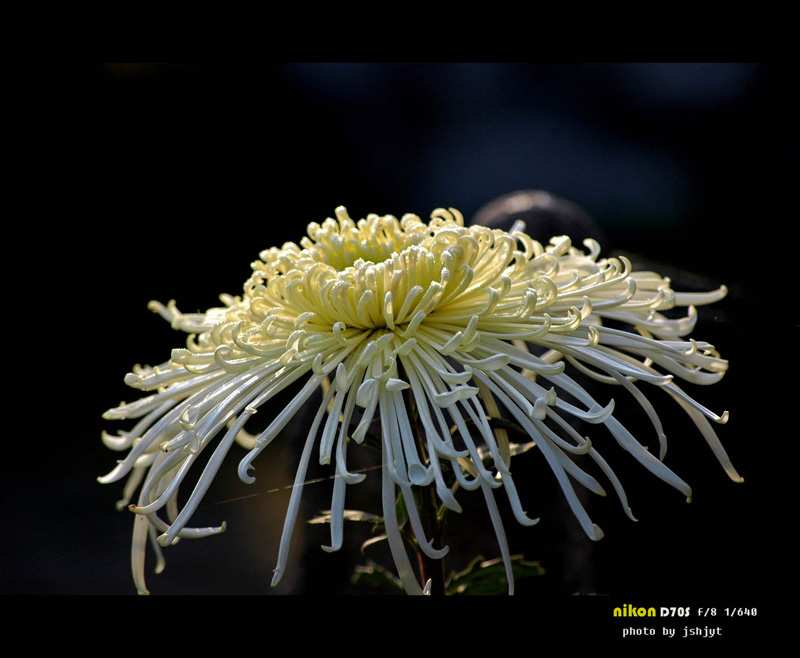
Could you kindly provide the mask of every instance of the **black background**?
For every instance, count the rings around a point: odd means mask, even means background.
[[[682,605],[682,601],[762,606],[788,576],[786,495],[792,484],[779,478],[780,463],[789,461],[797,431],[782,400],[781,374],[795,367],[796,324],[780,269],[792,257],[796,206],[789,201],[797,149],[784,68],[770,63],[269,63],[225,61],[208,63],[103,63],[63,66],[58,84],[45,91],[37,116],[53,138],[36,153],[43,182],[23,215],[32,228],[52,221],[35,264],[50,294],[34,291],[39,309],[26,350],[48,349],[48,360],[36,361],[34,380],[24,396],[35,398],[20,456],[3,464],[7,529],[0,592],[10,594],[133,594],[127,554],[132,519],[113,509],[122,487],[95,483],[119,457],[100,444],[103,411],[132,396],[121,380],[133,364],[163,362],[184,339],[146,309],[147,301],[175,299],[183,312],[214,306],[220,293],[238,294],[260,249],[302,237],[306,223],[323,220],[344,204],[352,215],[417,213],[425,219],[436,206],[455,206],[469,219],[489,201],[519,189],[543,189],[579,204],[593,217],[605,253],[630,253],[693,289],[729,285],[729,299],[701,311],[696,337],[712,342],[732,364],[721,384],[696,392],[699,400],[716,411],[731,410],[731,421],[718,432],[746,483],[731,483],[678,407],[661,405],[670,446],[666,463],[694,487],[693,502],[639,470],[610,442],[600,451],[619,469],[638,523],[629,522],[612,496],[590,502],[591,515],[607,534],[597,545],[583,540],[536,457],[524,463],[532,475],[521,490],[528,512],[543,519],[534,529],[506,522],[512,550],[542,563],[548,575],[518,585],[518,594],[540,600],[596,593],[644,605]],[[299,447],[288,437],[257,460],[254,486],[237,482],[234,456],[199,514],[198,525],[228,523],[226,534],[169,548],[165,573],[147,576],[152,594],[310,594],[357,593],[348,580],[366,532],[348,528],[347,550],[331,556],[318,548],[328,540],[324,525],[299,528],[291,570],[277,589],[268,587]],[[497,556],[487,516],[479,499],[453,527],[453,561],[464,560],[459,543]],[[326,506],[330,482],[308,486],[307,517]]]

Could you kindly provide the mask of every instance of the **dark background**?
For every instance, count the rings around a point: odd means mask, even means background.
[[[590,502],[590,513],[607,534],[597,545],[582,539],[547,471],[532,457],[515,468],[531,470],[521,492],[529,513],[543,518],[533,529],[506,522],[512,551],[541,562],[548,575],[518,585],[519,594],[534,597],[605,593],[648,605],[682,604],[686,599],[756,606],[786,578],[788,515],[782,514],[788,484],[777,475],[797,432],[781,407],[779,373],[795,367],[796,326],[779,267],[792,256],[796,206],[789,201],[796,164],[796,129],[789,115],[786,68],[768,63],[236,63],[102,63],[65,67],[42,112],[54,137],[41,157],[59,174],[30,208],[56,201],[48,247],[37,260],[51,290],[48,319],[36,332],[56,353],[34,376],[51,391],[29,418],[29,432],[39,438],[21,449],[25,457],[4,463],[7,534],[0,570],[0,592],[10,594],[133,594],[128,558],[131,517],[114,509],[122,485],[100,486],[94,479],[112,469],[117,456],[101,445],[102,411],[134,396],[121,381],[134,363],[159,363],[185,340],[146,308],[148,300],[176,300],[181,311],[201,310],[216,304],[220,293],[238,294],[260,249],[302,237],[306,223],[323,220],[344,204],[354,219],[370,213],[428,216],[435,207],[456,206],[469,220],[485,204],[514,190],[543,189],[577,203],[592,216],[605,253],[629,253],[692,290],[729,285],[729,299],[702,310],[695,337],[712,342],[732,364],[722,383],[695,393],[713,411],[731,410],[731,421],[718,432],[746,483],[729,481],[700,436],[665,395],[661,410],[670,444],[666,463],[694,487],[693,503],[633,465],[615,444],[600,449],[621,475],[638,523],[626,519],[613,496]],[[147,580],[153,594],[318,594],[359,592],[348,583],[365,529],[346,528],[347,550],[331,556],[318,548],[329,540],[324,526],[297,526],[294,562],[279,588],[268,587],[299,447],[288,437],[260,456],[251,487],[237,481],[235,454],[198,515],[197,525],[229,523],[226,534],[166,549],[167,571]],[[455,569],[469,557],[457,549],[464,535],[489,558],[498,554],[481,499],[452,527]],[[327,506],[330,482],[308,485],[307,517]],[[370,505],[376,488],[364,485],[347,503]]]

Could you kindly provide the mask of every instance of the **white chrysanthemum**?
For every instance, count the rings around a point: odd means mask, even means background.
[[[628,515],[632,517],[620,482],[589,439],[574,431],[569,417],[605,426],[618,443],[654,474],[690,497],[690,487],[662,463],[666,442],[659,418],[638,383],[663,388],[689,414],[733,480],[740,480],[708,421],[727,421],[697,403],[675,384],[675,377],[702,385],[719,381],[728,366],[708,343],[683,339],[695,326],[695,305],[714,302],[725,296],[725,288],[706,294],[675,294],[668,280],[649,272],[634,272],[625,258],[598,259],[598,243],[586,241],[587,254],[573,247],[568,237],[555,237],[546,248],[515,227],[509,232],[478,226],[465,227],[458,211],[435,210],[429,224],[410,214],[401,218],[372,215],[356,223],[339,207],[335,219],[309,225],[307,238],[262,252],[241,297],[222,297],[225,306],[200,314],[181,314],[173,303],[150,305],[175,327],[191,334],[184,349],[175,349],[168,363],[152,368],[138,368],[126,377],[126,384],[153,394],[105,413],[107,419],[141,418],[131,431],[102,438],[111,449],[130,451],[101,482],[108,483],[128,476],[122,508],[139,488],[132,545],[132,569],[138,591],[145,594],[144,563],[148,534],[159,555],[158,571],[164,565],[160,549],[180,537],[203,537],[225,528],[188,528],[188,524],[234,441],[250,449],[239,465],[239,477],[250,483],[253,461],[320,389],[324,392],[306,441],[287,513],[273,585],[283,574],[309,460],[335,464],[330,551],[342,546],[345,488],[365,478],[348,470],[346,455],[351,442],[361,443],[376,420],[382,443],[383,510],[388,541],[401,579],[408,593],[422,592],[405,549],[395,513],[397,491],[404,497],[415,536],[428,557],[441,558],[447,551],[426,539],[413,497],[413,487],[434,485],[442,504],[458,512],[457,489],[480,490],[486,500],[513,590],[509,552],[494,495],[503,488],[518,522],[528,526],[537,522],[525,514],[512,477],[511,454],[534,446],[541,451],[587,536],[598,540],[603,532],[590,520],[573,487],[573,480],[602,495],[601,483],[577,466],[572,456],[587,455],[610,481]],[[565,372],[568,367],[631,393],[651,419],[661,443],[658,457],[644,448],[613,415],[614,403],[599,404]],[[260,406],[294,383],[305,381],[297,394],[256,438],[243,429]],[[177,489],[198,458],[216,439],[216,445],[183,508],[177,504]],[[489,422],[502,411],[531,437],[526,446],[511,445],[506,432]],[[661,311],[688,305],[688,316],[670,320]]]

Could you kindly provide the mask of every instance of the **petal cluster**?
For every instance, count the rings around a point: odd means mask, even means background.
[[[138,591],[146,593],[144,566],[148,537],[158,556],[157,571],[164,567],[161,549],[181,537],[203,537],[225,528],[193,528],[187,525],[235,442],[248,449],[238,468],[242,481],[253,482],[254,460],[308,404],[317,404],[303,449],[284,526],[273,585],[284,572],[309,460],[331,465],[334,475],[329,551],[342,547],[346,486],[361,483],[365,475],[348,470],[347,451],[371,434],[381,437],[382,504],[387,537],[398,572],[408,593],[423,593],[405,548],[395,511],[396,497],[402,495],[420,548],[434,560],[448,551],[427,539],[414,499],[414,487],[433,486],[442,505],[459,513],[458,490],[480,490],[486,501],[512,588],[510,556],[494,494],[502,488],[519,523],[531,525],[512,477],[511,456],[532,447],[542,453],[588,537],[599,539],[603,532],[591,521],[574,488],[574,482],[603,495],[602,484],[575,462],[586,455],[610,483],[632,518],[621,483],[589,439],[575,431],[571,419],[604,426],[619,445],[655,475],[690,497],[690,487],[663,464],[666,441],[661,421],[642,388],[652,385],[667,392],[691,417],[733,480],[740,480],[710,424],[728,420],[703,407],[676,384],[676,378],[696,384],[714,384],[728,368],[711,344],[688,338],[697,317],[695,306],[723,299],[725,288],[702,294],[674,293],[668,280],[652,272],[634,272],[626,258],[599,258],[599,245],[590,239],[580,251],[563,235],[543,245],[529,237],[520,224],[508,232],[481,226],[466,226],[457,210],[436,209],[427,223],[411,213],[401,217],[371,215],[355,223],[341,206],[331,219],[309,225],[306,238],[262,251],[240,296],[222,296],[223,306],[198,314],[182,314],[173,302],[150,306],[188,336],[185,347],[173,350],[170,360],[154,368],[137,368],[126,377],[126,384],[150,394],[106,412],[106,419],[139,419],[131,430],[102,437],[108,447],[128,453],[101,482],[127,481],[121,505],[135,512],[132,552],[133,575]],[[651,420],[660,441],[660,455],[651,454],[615,417],[613,399],[598,403],[572,375],[576,372],[631,393]],[[244,426],[259,407],[287,388],[296,394],[257,436],[249,435]],[[178,503],[178,489],[204,450],[212,451],[185,502]],[[492,421],[504,415],[528,436],[522,446],[511,442],[507,431]],[[685,317],[669,313],[674,307],[688,307]]]

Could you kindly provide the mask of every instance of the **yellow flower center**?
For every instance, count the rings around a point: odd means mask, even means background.
[[[433,213],[431,223],[423,223],[417,215],[408,214],[398,221],[394,216],[371,215],[357,223],[350,219],[344,208],[337,208],[337,220],[329,219],[321,224],[312,223],[299,246],[291,243],[261,252],[262,261],[256,262],[249,288],[255,310],[281,309],[282,314],[290,314],[307,329],[329,330],[338,322],[348,329],[398,329],[417,325],[433,313],[465,324],[473,316],[492,312],[499,301],[510,294],[518,298],[529,286],[531,276],[537,277],[528,262],[536,250],[533,241],[526,242],[522,253],[514,236],[484,227],[464,227],[462,216],[455,211],[439,210]]]

